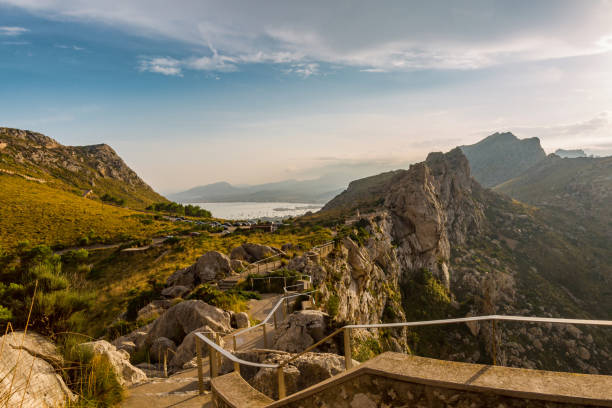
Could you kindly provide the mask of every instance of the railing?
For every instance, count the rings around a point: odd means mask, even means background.
[[[239,372],[241,364],[261,368],[276,369],[277,373],[278,391],[279,399],[286,398],[286,393],[283,368],[304,354],[316,348],[342,332],[344,336],[344,354],[346,371],[352,368],[351,329],[364,329],[410,327],[450,324],[483,321],[490,321],[492,325],[492,336],[494,340],[493,350],[496,350],[495,339],[496,321],[509,321],[535,323],[571,324],[580,325],[612,326],[612,320],[596,320],[574,319],[532,317],[493,315],[483,316],[414,322],[408,322],[354,325],[347,325],[339,329],[300,352],[279,364],[268,364],[256,363],[240,359],[230,352],[222,348],[208,337],[196,332],[196,351],[198,358],[198,369],[201,393],[203,391],[201,357],[201,339],[209,346],[211,366],[211,379],[219,375],[220,356],[224,356],[233,362],[235,371]],[[492,362],[496,365],[495,355]]]

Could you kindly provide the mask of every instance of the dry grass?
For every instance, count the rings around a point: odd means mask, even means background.
[[[27,240],[34,244],[60,245],[69,246],[74,245],[84,236],[93,235],[104,241],[124,240],[128,238],[141,239],[173,231],[177,228],[169,222],[153,220],[145,223],[139,213],[131,210],[100,203],[63,190],[55,189],[43,184],[26,180],[20,177],[0,174],[0,237],[0,248],[10,249],[15,248],[20,241]]]

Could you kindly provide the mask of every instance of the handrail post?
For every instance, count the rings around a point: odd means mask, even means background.
[[[348,370],[352,368],[352,361],[351,340],[351,333],[350,328],[344,328],[344,338],[345,360],[345,366],[346,370]]]
[[[168,349],[164,350],[164,356],[163,365],[164,377],[167,378],[168,378],[167,361],[167,357]]]
[[[204,393],[203,374],[202,359],[201,344],[201,340],[196,334],[195,338],[196,342],[195,341],[196,349],[196,358],[198,374],[198,384],[199,394],[201,395],[205,394]]]
[[[210,344],[209,347],[209,367],[210,377],[214,379],[217,375],[218,371],[217,372],[216,355],[216,351]],[[214,343],[214,334],[212,333],[208,333],[207,337],[213,341]]]
[[[266,323],[264,322],[262,326],[263,328],[263,334],[264,348],[267,349],[268,347],[268,342],[266,328]]]
[[[234,362],[234,371],[239,374],[240,374],[240,364],[238,362]]]
[[[274,328],[276,331],[277,327],[277,323],[276,311],[276,309],[273,313],[273,318]]]
[[[286,397],[286,391],[284,378],[284,374],[283,367],[280,365],[277,369],[278,389],[278,393],[279,399],[282,399]]]
[[[218,352],[216,352],[217,362],[216,360],[217,366],[217,375],[221,370],[222,364],[222,360],[223,356]],[[221,338],[219,333],[215,333],[215,343],[220,346],[221,344]]]
[[[491,324],[492,326],[492,342],[491,340],[492,348],[492,353],[493,365],[497,365],[497,348],[496,327],[496,320],[492,320]]]
[[[233,349],[235,353],[237,350],[237,343],[236,336],[235,333],[232,337],[233,341]]]

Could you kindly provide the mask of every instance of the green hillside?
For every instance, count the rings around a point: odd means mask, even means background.
[[[49,186],[93,199],[100,199],[104,198],[108,201],[120,202],[131,208],[142,209],[155,202],[166,202],[167,200],[152,189],[131,169],[123,161],[110,146],[103,144],[87,146],[64,146],[53,139],[39,133],[23,130],[7,128],[0,128],[0,173],[17,174],[42,181]]]
[[[33,244],[72,246],[84,241],[88,243],[99,242],[115,242],[152,237],[175,229],[174,224],[164,221],[156,220],[150,215],[88,199],[68,191],[58,189],[44,183],[24,179],[19,176],[0,173],[0,237],[0,246],[7,249],[15,248],[19,242],[28,241]]]

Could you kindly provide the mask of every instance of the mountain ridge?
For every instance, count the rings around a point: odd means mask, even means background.
[[[471,145],[463,145],[459,147],[463,152],[469,161],[473,176],[483,187],[492,187],[515,177],[545,158],[546,154],[540,144],[540,140],[536,137],[520,139],[510,132],[501,133],[497,132]]]
[[[101,197],[107,195],[123,201],[129,206],[135,208],[143,208],[155,202],[166,202],[166,198],[157,193],[134,172],[115,151],[112,147],[105,143],[81,146],[69,146],[63,145],[52,138],[41,133],[12,128],[0,127],[0,169],[35,178],[45,180],[49,185],[78,194],[85,194],[90,191],[94,196]]]

